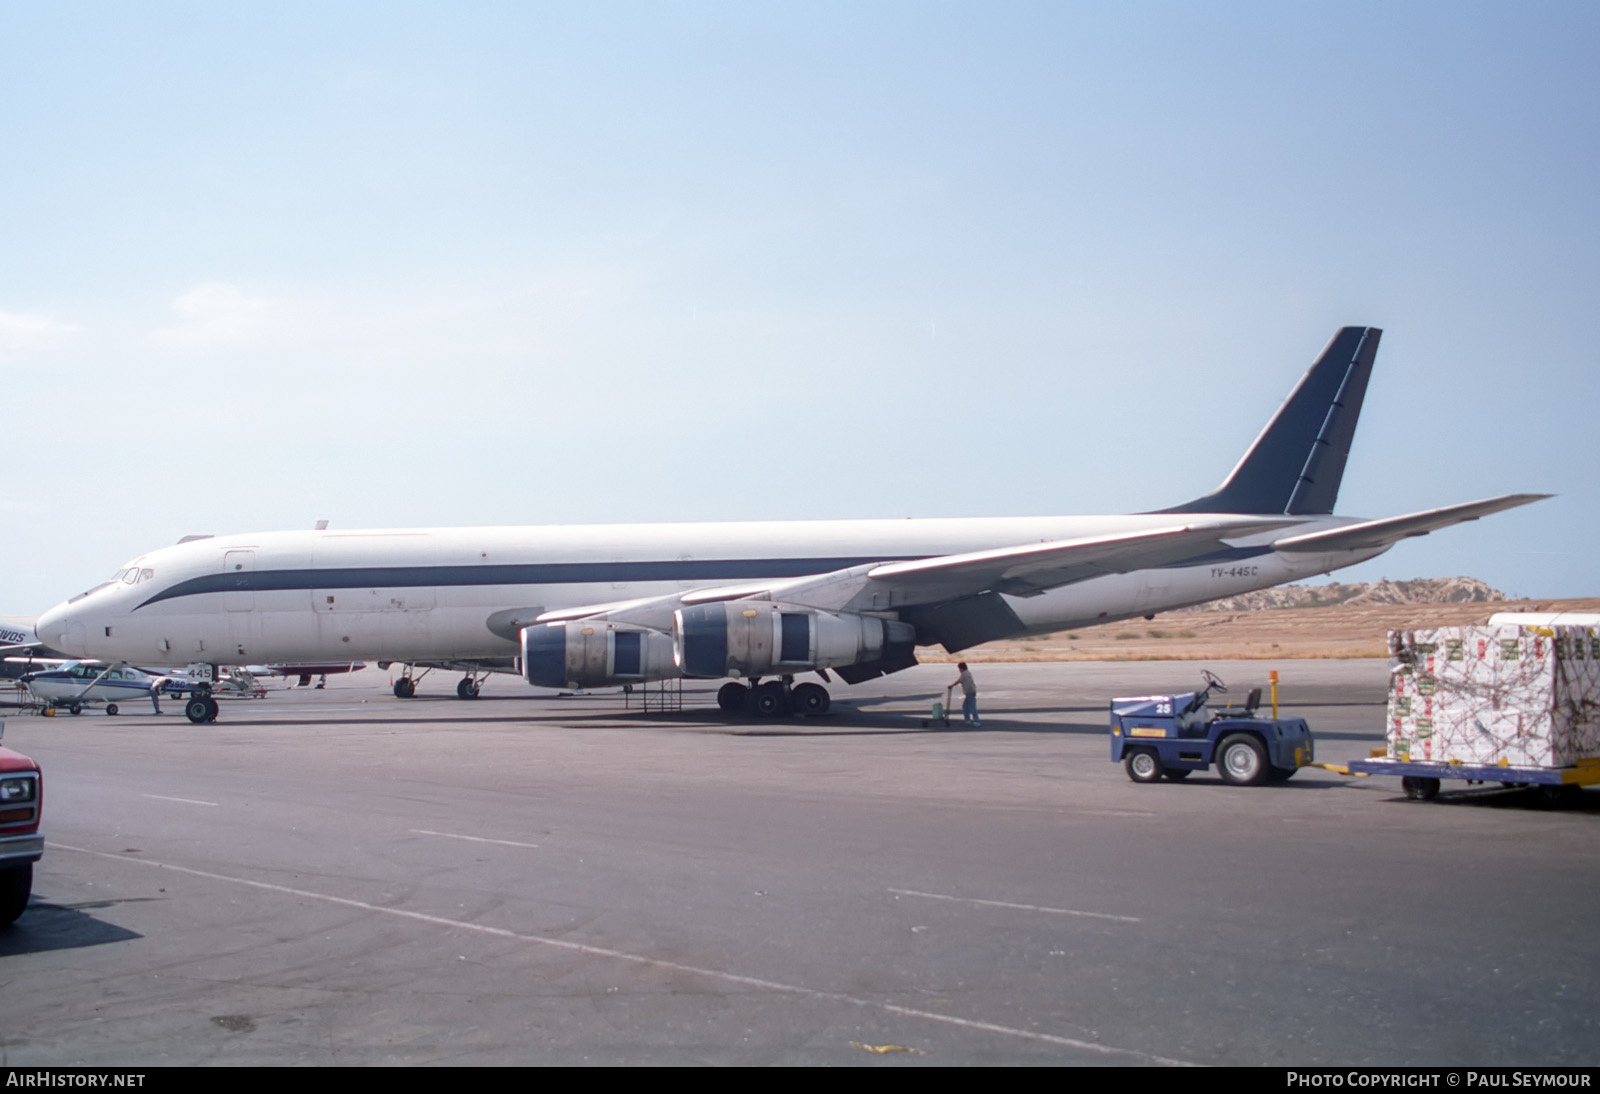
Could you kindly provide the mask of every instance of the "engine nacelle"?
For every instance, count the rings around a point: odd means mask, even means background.
[[[675,612],[674,655],[685,676],[710,678],[791,674],[809,670],[877,661],[887,653],[909,651],[914,647],[915,629],[911,624],[853,613],[839,613],[767,602],[736,601],[686,607]]]
[[[635,683],[678,676],[671,636],[663,632],[631,625],[582,620],[572,622],[539,624],[521,629],[522,673],[530,684],[551,688],[590,687]]]

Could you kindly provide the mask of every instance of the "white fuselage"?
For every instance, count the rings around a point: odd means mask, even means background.
[[[355,531],[300,531],[205,538],[154,551],[129,563],[118,579],[52,609],[37,621],[39,638],[71,655],[162,666],[363,660],[436,661],[510,657],[518,650],[515,634],[490,630],[497,613],[529,620],[534,613],[769,579],[824,573],[864,563],[951,555],[994,548],[1131,532],[1173,525],[1170,514],[1116,516],[463,528]],[[1354,523],[1348,518],[1312,517],[1290,529],[1234,540],[1235,550],[1168,566],[1091,578],[1032,597],[1005,597],[1030,634],[1153,613],[1279,584],[1357,563],[1381,553],[1384,547],[1316,553],[1278,553],[1265,545],[1277,537]]]

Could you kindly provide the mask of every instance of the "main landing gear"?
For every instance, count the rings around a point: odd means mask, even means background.
[[[415,672],[414,666],[404,664],[401,675],[393,682],[392,689],[396,698],[407,699],[415,697],[418,683],[433,669],[428,667],[419,673]],[[456,684],[456,698],[463,700],[474,700],[479,698],[483,683],[491,673],[468,671],[466,676]]]
[[[794,685],[792,677],[785,677],[763,683],[753,680],[749,686],[734,681],[723,685],[718,691],[717,699],[720,710],[733,714],[745,714],[766,718],[790,714],[817,715],[826,714],[832,704],[828,690],[820,684],[810,682]]]

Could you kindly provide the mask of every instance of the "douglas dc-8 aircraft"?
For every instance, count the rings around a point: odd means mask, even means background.
[[[831,670],[851,684],[911,666],[916,645],[938,644],[953,652],[991,640],[1150,614],[1327,572],[1375,557],[1400,540],[1546,497],[1522,493],[1373,521],[1331,516],[1381,333],[1377,328],[1347,327],[1338,332],[1220,487],[1207,496],[1161,511],[1112,516],[465,528],[367,531],[297,531],[194,539],[135,558],[103,584],[51,609],[37,621],[38,638],[75,656],[204,669],[253,662],[383,661],[475,667],[514,664],[531,684],[551,688],[623,685],[676,678],[731,679],[718,694],[723,709],[826,711],[830,695],[820,683],[793,684],[796,674]],[[195,722],[215,719],[216,703],[202,694],[185,711]]]

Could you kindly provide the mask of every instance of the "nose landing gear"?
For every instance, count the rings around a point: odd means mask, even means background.
[[[215,722],[219,712],[219,704],[214,698],[207,694],[194,694],[187,701],[184,709],[185,715],[193,724],[207,724]]]

